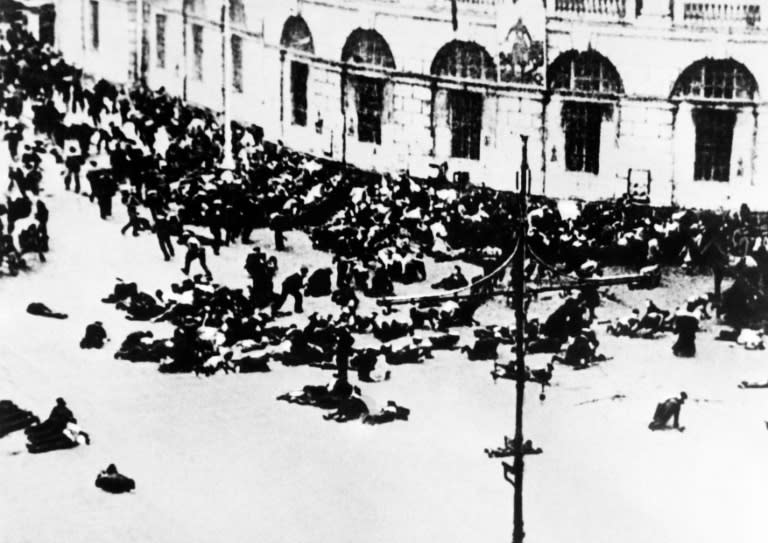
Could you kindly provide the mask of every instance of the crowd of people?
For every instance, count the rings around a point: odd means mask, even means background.
[[[311,364],[334,369],[345,379],[347,370],[357,371],[361,381],[385,380],[389,372],[375,372],[378,360],[393,365],[424,362],[437,349],[461,349],[472,360],[497,359],[499,344],[514,346],[514,331],[479,329],[473,315],[485,299],[465,274],[464,262],[482,267],[485,277],[514,250],[516,223],[526,221],[530,256],[526,268],[530,281],[541,281],[559,274],[582,278],[601,274],[606,265],[638,270],[653,264],[712,269],[715,278],[712,299],[718,301],[721,314],[739,327],[766,314],[768,253],[765,218],[743,206],[736,214],[652,208],[624,200],[586,204],[570,217],[554,201],[534,197],[527,217],[519,217],[516,194],[448,182],[442,167],[432,179],[370,173],[284,148],[281,142],[268,143],[259,127],[232,124],[235,170],[220,168],[226,138],[215,114],[189,105],[161,89],[117,87],[104,80],[89,83],[80,70],[66,63],[58,53],[17,28],[9,32],[0,56],[6,141],[13,161],[9,171],[12,194],[0,211],[6,222],[0,256],[6,264],[26,252],[46,252],[48,210],[39,197],[45,155],[62,166],[64,189],[85,194],[97,204],[101,219],[110,219],[117,196],[128,217],[120,232],[134,236],[153,235],[166,262],[175,259],[183,246],[185,279],[172,286],[170,294],[140,292],[135,284],[120,284],[106,300],[135,320],[162,320],[175,325],[173,337],[156,339],[151,331],[132,333],[123,341],[117,357],[133,361],[156,361],[163,372],[269,371],[269,363]],[[532,381],[548,385],[555,362],[581,369],[608,359],[598,351],[594,309],[600,302],[596,288],[568,298],[542,322],[532,321],[526,331],[526,350],[553,354],[552,365],[528,372]],[[274,255],[255,247],[243,265],[252,283],[246,290],[215,283],[207,260],[229,245],[250,243],[254,230],[268,227],[274,235]],[[611,324],[611,333],[644,337],[666,331],[678,331],[675,355],[691,356],[696,327],[678,311],[674,316],[650,306],[644,314]],[[426,283],[439,290],[464,289],[465,297],[401,311],[361,314],[360,297],[392,297],[398,284]],[[286,249],[286,231],[306,231],[315,249],[331,252],[335,269],[300,267],[276,285],[280,253]],[[295,315],[304,313],[304,296],[329,297],[339,308],[332,314],[310,313],[305,321],[281,322],[288,297]],[[97,322],[88,327],[83,348],[102,348],[107,335]],[[427,278],[429,260],[458,262],[447,278]],[[475,343],[462,345],[453,328],[475,327]],[[509,366],[496,367],[494,377],[515,377]],[[371,335],[379,345],[359,347],[361,335]],[[723,276],[734,274],[734,284],[721,293]],[[14,240],[10,235],[25,218],[31,220]],[[346,399],[354,392],[345,386]]]

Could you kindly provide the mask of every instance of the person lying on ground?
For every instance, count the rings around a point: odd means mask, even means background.
[[[90,445],[91,440],[89,435],[74,423],[71,422],[66,424],[63,430],[59,431],[55,431],[28,433],[27,451],[34,454],[47,452],[55,450],[68,449],[76,447],[82,444]],[[36,427],[30,427],[31,430]]]
[[[331,384],[318,386],[312,385],[306,385],[299,391],[286,393],[277,397],[277,400],[285,401],[302,405],[308,405],[324,409],[336,409],[340,405],[342,401],[353,395],[353,387],[347,382],[338,379],[332,386]]]
[[[340,400],[338,405],[334,411],[323,415],[324,419],[342,423],[363,418],[369,414],[369,409],[367,405],[360,395],[359,389],[354,386],[354,391],[351,395]]]
[[[617,337],[636,337],[637,331],[639,327],[640,317],[640,311],[637,309],[633,309],[631,315],[624,317],[617,317],[614,321],[610,322],[606,328],[606,332]]]
[[[233,373],[237,370],[232,360],[233,354],[231,350],[227,349],[226,351],[215,354],[206,359],[202,364],[196,365],[193,369],[195,376],[199,377],[201,374],[207,377],[209,377],[220,371],[224,371],[226,374]]]
[[[100,489],[107,492],[117,494],[133,491],[135,488],[135,482],[134,480],[119,473],[114,463],[110,464],[107,468],[99,473],[95,481],[95,486]]]
[[[410,414],[410,409],[400,406],[393,401],[390,400],[385,407],[381,408],[378,412],[369,412],[363,416],[362,423],[372,425],[388,423],[397,420],[407,421]]]
[[[715,339],[719,341],[727,341],[734,342],[748,350],[765,350],[764,335],[762,331],[745,328],[741,328],[729,329],[727,328],[720,331],[718,335]]]
[[[318,363],[327,358],[322,348],[310,342],[304,330],[297,329],[293,329],[288,332],[287,336],[290,346],[287,352],[283,355],[282,360],[283,365],[290,366],[306,365],[313,363]]]
[[[441,334],[428,337],[427,340],[431,345],[432,350],[453,350],[458,348],[458,343],[461,337],[457,334]]]
[[[509,326],[495,325],[488,325],[475,329],[473,332],[474,336],[479,339],[486,338],[493,338],[498,339],[501,344],[515,345],[516,341],[515,334],[515,329]]]
[[[10,400],[0,400],[0,438],[4,437],[10,433],[25,429],[29,427],[40,423],[39,418],[30,411],[21,409]]]
[[[28,305],[26,311],[32,315],[45,317],[57,319],[67,319],[68,315],[64,313],[55,312],[43,303],[33,302]]]
[[[742,381],[738,386],[738,388],[745,389],[764,389],[768,388],[768,381],[764,382],[756,382]]]
[[[459,265],[454,267],[454,271],[448,276],[432,285],[432,289],[454,290],[470,285],[467,279],[464,275]]]
[[[157,298],[145,292],[138,292],[125,299],[116,303],[116,309],[128,312],[126,319],[136,321],[148,321],[160,316],[166,311],[166,306],[157,300]],[[157,292],[162,296],[162,291]]]
[[[453,327],[466,327],[480,324],[474,319],[474,315],[477,310],[485,301],[484,297],[479,296],[475,298],[468,298],[457,301],[452,300],[445,302],[438,308],[438,312],[436,330],[446,331]]]
[[[162,338],[154,341],[152,331],[138,331],[129,334],[122,343],[114,358],[134,362],[150,362],[159,363],[164,359],[171,356],[173,343],[170,339]]]
[[[118,278],[118,283],[116,283],[111,294],[101,300],[103,301],[101,302],[113,304],[126,300],[138,293],[138,286],[135,282],[127,283]]]
[[[465,345],[460,348],[461,352],[467,354],[470,361],[491,360],[496,360],[498,357],[498,347],[501,341],[492,337],[477,338],[472,346]]]
[[[419,364],[424,363],[425,359],[429,359],[433,358],[431,347],[421,346],[422,340],[416,337],[411,337],[409,342],[402,342],[399,344],[386,344],[381,347],[381,352],[384,356],[388,365]]]

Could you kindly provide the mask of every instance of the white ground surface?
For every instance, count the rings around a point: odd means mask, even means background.
[[[500,461],[486,459],[482,448],[499,445],[513,430],[514,384],[491,382],[489,363],[473,363],[456,354],[443,354],[419,367],[395,367],[391,382],[364,386],[364,392],[381,400],[392,399],[412,409],[411,421],[376,427],[322,421],[320,411],[275,401],[277,395],[309,383],[326,383],[331,375],[317,370],[274,366],[271,374],[216,376],[210,379],[158,374],[155,366],[114,360],[112,356],[126,332],[147,327],[130,321],[101,301],[118,276],[152,290],[179,279],[181,258],[165,264],[153,237],[120,237],[120,219],[103,224],[94,205],[55,186],[50,200],[52,247],[48,263],[32,274],[0,279],[0,396],[45,416],[58,395],[64,397],[94,441],[91,446],[41,455],[26,454],[21,433],[0,440],[0,539],[3,543],[118,542],[401,543],[431,541],[450,543],[509,541],[512,523],[512,488],[503,480]],[[768,501],[768,434],[763,420],[768,418],[768,391],[739,391],[735,385],[742,379],[768,379],[766,353],[748,353],[702,336],[696,360],[676,360],[669,351],[673,339],[620,341],[603,336],[603,351],[616,357],[600,367],[578,373],[559,367],[545,403],[532,387],[527,398],[526,432],[545,453],[527,460],[525,505],[527,542],[766,542],[765,505]],[[681,416],[687,432],[651,432],[646,428],[657,402],[686,389],[691,397]],[[94,488],[95,475],[111,461],[138,483],[132,495],[111,496]],[[244,285],[244,248],[226,249],[209,263],[217,280]],[[101,319],[113,340],[103,351],[89,352],[77,348],[86,323]],[[71,315],[65,322],[29,316],[24,310],[34,300]],[[281,271],[291,273],[300,258],[281,256]],[[501,317],[497,306],[481,311],[486,323]],[[299,254],[307,255],[305,239],[290,237]],[[312,265],[330,261],[328,255],[315,255]],[[670,297],[682,296],[677,288],[667,290]],[[623,393],[625,400],[605,399]]]

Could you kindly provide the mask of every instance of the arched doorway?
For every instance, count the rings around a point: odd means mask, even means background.
[[[581,52],[571,50],[558,56],[548,70],[549,90],[562,100],[560,118],[563,136],[563,147],[561,155],[564,159],[564,170],[570,172],[579,172],[597,175],[601,169],[601,149],[606,138],[615,138],[617,133],[616,112],[620,98],[624,93],[623,83],[614,65],[604,56],[593,50]],[[552,152],[553,159],[558,155],[555,147]]]
[[[433,106],[432,120],[434,131],[435,155],[445,155],[445,148],[449,149],[449,157],[454,158],[479,160],[480,156],[483,125],[484,95],[480,92],[467,90],[464,86],[452,86],[450,80],[484,82],[497,80],[497,72],[495,62],[485,48],[473,42],[455,40],[443,46],[436,55],[431,66],[431,74],[444,80],[433,87]],[[449,139],[449,144],[444,143]]]
[[[345,65],[345,71],[351,71],[347,81],[343,81],[342,90],[345,104],[354,105],[353,109],[345,105],[345,130],[350,135],[356,135],[356,139],[360,142],[380,145],[382,141],[382,120],[384,116],[388,75],[387,71],[396,69],[395,62],[390,47],[384,38],[375,30],[358,28],[349,35],[342,50],[342,61]]]
[[[289,79],[290,83],[289,90],[291,109],[291,124],[302,127],[307,125],[308,109],[308,94],[309,64],[305,56],[314,54],[314,44],[311,32],[306,22],[301,16],[296,15],[288,18],[284,24],[281,39],[281,51],[282,59],[289,55]]]
[[[745,146],[752,147],[752,133],[758,88],[755,78],[745,66],[732,59],[702,59],[692,64],[681,73],[673,87],[670,100],[677,104],[680,111],[690,110],[691,118],[678,112],[677,129],[686,132],[686,124],[693,124],[692,130],[695,141],[693,152],[693,181],[704,181],[728,182],[734,179],[734,174],[740,176],[746,175],[743,156],[751,157],[751,147],[748,154],[742,147],[738,157],[734,157],[734,141],[748,142]]]

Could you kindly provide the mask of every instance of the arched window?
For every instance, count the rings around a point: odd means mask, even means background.
[[[386,80],[380,77],[365,76],[353,73],[350,77],[350,89],[354,94],[354,101],[357,118],[357,139],[361,142],[380,144]],[[390,47],[384,38],[375,30],[358,28],[350,34],[342,50],[342,62],[362,67],[366,66],[376,68],[395,69],[395,62]]]
[[[292,124],[299,126],[307,126],[307,121],[308,102],[307,95],[309,72],[309,65],[305,60],[292,59],[289,66],[290,74],[291,117]],[[305,20],[300,16],[290,16],[284,24],[281,37],[281,46],[285,52],[297,52],[307,54],[314,54],[314,44],[311,32]]]
[[[600,169],[600,149],[603,120],[612,116],[614,107],[611,102],[624,93],[623,83],[614,65],[605,57],[596,51],[592,50],[581,52],[570,50],[558,56],[548,69],[549,90],[554,93],[570,96],[578,95],[588,100],[565,100],[562,105],[561,120],[565,138],[565,169],[568,171],[598,174]]]
[[[384,38],[376,31],[372,29],[364,29],[358,28],[350,34],[346,41],[342,51],[342,62],[394,69],[395,63],[390,47]]]
[[[483,95],[479,92],[451,88],[438,90],[438,94],[434,97],[433,125],[447,125],[450,132],[450,157],[478,160],[480,156],[484,99]],[[431,75],[443,78],[452,78],[482,82],[497,80],[497,70],[494,60],[485,48],[474,42],[454,40],[443,46],[436,55],[431,66]]]
[[[312,35],[308,26],[304,19],[300,16],[290,16],[284,24],[281,36],[281,46],[287,50],[293,50],[310,54],[314,54],[314,45]]]
[[[441,48],[436,55],[431,66],[431,73],[436,76],[466,79],[496,81],[497,73],[495,62],[485,48],[473,42],[454,40]]]
[[[684,70],[678,78],[673,88],[671,100],[681,100],[746,101],[753,101],[757,92],[757,84],[753,76],[746,67],[732,59],[703,59],[694,63]]]
[[[734,131],[739,110],[743,106],[754,102],[757,96],[758,88],[755,78],[745,66],[732,59],[703,59],[694,63],[684,70],[678,78],[673,88],[670,99],[674,101],[689,101],[696,104],[692,112],[695,129],[695,139],[694,180],[728,182],[731,176],[731,163]]]
[[[599,53],[593,50],[582,52],[571,50],[558,56],[549,69],[548,77],[550,90],[554,92],[567,93],[573,93],[619,95],[624,93],[623,84],[617,70],[609,60]]]

